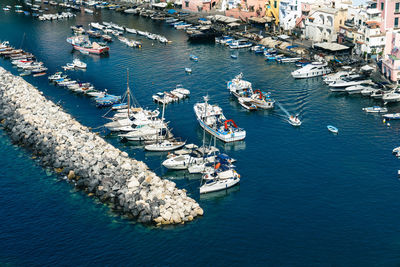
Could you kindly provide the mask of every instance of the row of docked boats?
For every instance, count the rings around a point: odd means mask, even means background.
[[[89,25],[94,29],[100,30],[108,34],[110,33],[117,36],[126,33],[132,34],[136,34],[140,36],[143,36],[151,40],[156,40],[162,43],[169,43],[170,41],[164,36],[152,33],[146,31],[142,31],[137,29],[125,27],[126,26],[121,26],[111,22],[102,22],[102,24],[97,22],[93,22]]]
[[[70,12],[61,12],[59,13],[47,14],[43,14],[36,17],[41,21],[47,21],[60,20],[74,18],[76,15]]]
[[[159,104],[169,104],[175,102],[177,102],[186,98],[190,95],[190,90],[183,88],[182,84],[178,84],[175,89],[172,90],[168,92],[167,91],[155,93],[152,97],[153,101]]]
[[[242,39],[236,39],[232,37],[228,36],[224,36],[222,37],[216,37],[215,39],[215,43],[227,46],[232,49],[250,48],[251,47],[253,46],[253,42],[252,44],[248,39],[240,38]]]
[[[106,90],[102,91],[96,90],[92,84],[87,82],[81,82],[70,78],[66,75],[61,72],[58,72],[48,77],[48,81],[60,87],[64,87],[73,92],[86,95],[94,99],[97,107],[107,107],[121,102],[121,96],[113,95],[109,94]]]
[[[35,56],[31,53],[25,51],[21,49],[17,49],[11,46],[8,41],[5,41],[0,44],[0,56],[6,59],[10,59],[13,66],[17,68],[20,72],[20,76],[32,75],[35,77],[42,76],[46,74],[47,69],[42,62],[37,61]]]
[[[384,86],[385,85],[375,83],[365,75],[359,73],[354,70],[343,70],[330,75],[323,78],[324,82],[328,85],[331,92],[353,94],[359,94],[370,97],[375,100],[381,100],[385,104],[393,102],[400,102],[400,90],[397,88],[391,90]]]
[[[141,48],[142,47],[142,43],[140,41],[129,39],[125,37],[121,36],[120,37],[119,35],[118,40],[121,42],[125,44],[129,47],[137,48]]]

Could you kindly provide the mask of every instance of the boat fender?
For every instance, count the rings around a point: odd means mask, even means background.
[[[383,121],[384,125],[386,122],[386,120],[384,118]]]
[[[390,123],[387,123],[387,126],[390,127]]]

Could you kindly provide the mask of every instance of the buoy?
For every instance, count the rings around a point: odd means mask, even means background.
[[[387,123],[387,126],[390,126],[390,123]]]
[[[383,121],[384,125],[386,122],[386,120],[384,118]]]

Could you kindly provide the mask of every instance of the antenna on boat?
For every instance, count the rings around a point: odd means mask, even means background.
[[[128,119],[130,116],[129,117],[130,113],[129,115],[130,112],[130,97],[129,82],[129,68],[127,68],[127,98],[128,114]]]

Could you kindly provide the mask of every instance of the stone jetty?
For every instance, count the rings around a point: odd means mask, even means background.
[[[160,178],[146,166],[143,162],[130,158],[127,153],[119,150],[78,122],[61,108],[45,98],[41,92],[21,78],[13,75],[0,67],[0,121],[13,141],[28,148],[40,161],[43,166],[54,168],[57,173],[67,177],[78,188],[98,198],[103,202],[110,204],[113,210],[132,219],[137,219],[140,223],[153,224],[181,224],[192,220],[197,216],[203,215],[203,210],[196,201],[186,195],[186,191],[177,188],[174,182]]]

